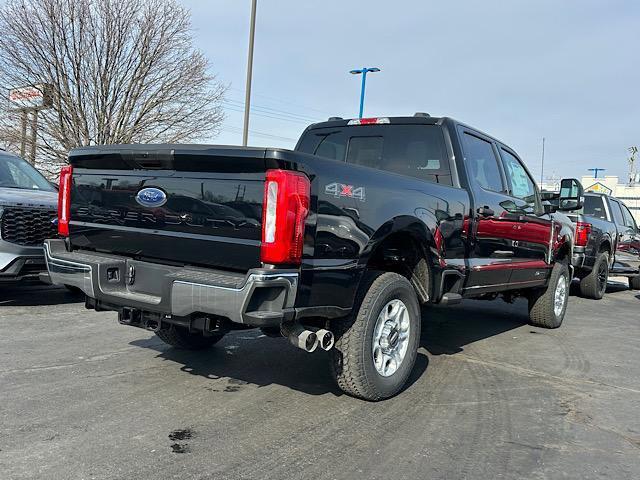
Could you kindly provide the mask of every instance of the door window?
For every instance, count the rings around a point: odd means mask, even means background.
[[[496,157],[491,143],[466,132],[463,135],[463,145],[465,153],[465,161],[471,181],[476,183],[485,189],[497,192],[502,192],[504,188]]]
[[[501,148],[500,151],[511,195],[515,197],[523,200],[533,207],[536,205],[536,190],[533,182],[525,169],[519,160],[509,152]]]

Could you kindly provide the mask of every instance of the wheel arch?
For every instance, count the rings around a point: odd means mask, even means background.
[[[371,237],[359,260],[359,264],[366,269],[388,271],[395,272],[407,278],[412,284],[421,303],[425,303],[433,297],[434,291],[433,270],[438,267],[442,254],[443,242],[437,226],[431,228],[420,219],[409,216],[399,216],[381,226]]]

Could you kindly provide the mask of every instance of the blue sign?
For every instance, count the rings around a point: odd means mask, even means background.
[[[158,188],[152,187],[148,187],[140,190],[137,194],[135,198],[138,203],[143,206],[148,207],[159,207],[165,204],[167,200],[167,196],[165,192]]]

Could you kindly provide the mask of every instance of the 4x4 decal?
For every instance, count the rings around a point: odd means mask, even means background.
[[[365,201],[365,191],[364,187],[357,187],[350,185],[335,182],[330,184],[326,185],[325,190],[325,194],[330,195],[337,197],[346,197],[353,198],[357,199],[361,201]]]

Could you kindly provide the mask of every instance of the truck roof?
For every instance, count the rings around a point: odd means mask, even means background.
[[[391,116],[393,117],[382,116],[363,118],[366,121],[371,121],[377,119],[385,119],[385,124],[408,125],[420,124],[429,125],[441,125],[448,124],[454,126],[460,126],[468,128],[477,132],[500,143],[508,146],[507,143],[477,128],[459,121],[451,117],[445,116],[439,117],[435,117],[419,113],[412,116]],[[356,118],[352,119],[332,118],[326,121],[315,123],[308,126],[303,133],[303,134],[310,130],[324,128],[354,126],[359,124],[353,123],[359,120]]]

